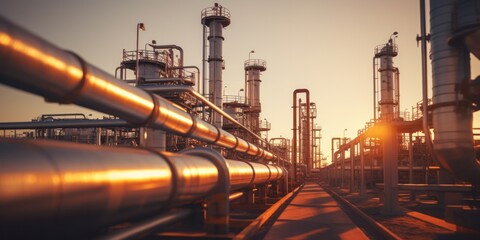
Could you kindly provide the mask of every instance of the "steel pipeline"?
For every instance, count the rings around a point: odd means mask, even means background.
[[[214,163],[203,157],[135,148],[106,147],[50,141],[36,141],[8,139],[0,139],[0,150],[2,157],[0,164],[0,226],[11,226],[28,224],[53,225],[60,222],[64,224],[80,222],[97,226],[149,215],[176,206],[192,202],[209,196],[216,185],[220,182],[218,170]],[[280,179],[285,174],[282,168],[272,165],[226,160],[231,183],[230,190],[237,190],[250,186]]]

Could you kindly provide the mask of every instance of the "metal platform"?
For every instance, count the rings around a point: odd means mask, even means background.
[[[297,195],[280,215],[267,234],[264,239],[369,239],[350,219],[343,211],[335,200],[328,194],[318,184],[312,183],[306,183]]]

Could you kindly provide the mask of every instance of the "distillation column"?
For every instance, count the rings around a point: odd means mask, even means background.
[[[380,62],[380,66],[378,70],[380,73],[380,100],[378,104],[380,105],[380,117],[381,121],[385,122],[389,122],[399,117],[398,112],[396,112],[399,103],[397,98],[398,94],[396,92],[398,91],[397,86],[398,79],[396,79],[397,74],[394,74],[398,71],[393,65],[393,58],[398,54],[396,45],[393,43],[391,38],[388,43],[375,49],[375,58],[379,58]]]
[[[383,155],[383,168],[384,190],[383,206],[382,213],[389,215],[399,213],[398,202],[398,146],[397,131],[389,124],[399,117],[398,112],[398,80],[395,73],[399,70],[393,67],[393,57],[398,56],[397,48],[391,37],[387,44],[375,47],[375,58],[380,59],[380,66],[378,70],[380,73],[380,99],[379,103],[380,107],[380,124],[383,125],[382,141]],[[396,31],[392,36],[397,35]]]
[[[260,114],[261,110],[260,97],[260,85],[261,81],[260,77],[261,73],[266,70],[266,61],[259,59],[250,59],[244,62],[244,66],[246,77],[246,97],[249,108],[246,112],[247,121],[247,125],[255,134],[260,135]]]
[[[209,55],[208,59],[209,65],[209,89],[208,89],[210,101],[214,103],[218,107],[222,109],[222,91],[223,87],[222,76],[223,65],[224,65],[222,54],[223,40],[224,40],[223,33],[223,28],[230,24],[230,11],[217,3],[215,3],[214,7],[203,9],[201,15],[203,25],[208,27],[209,31],[208,39],[209,43]],[[220,129],[222,126],[222,116],[218,113],[212,111],[210,122]]]

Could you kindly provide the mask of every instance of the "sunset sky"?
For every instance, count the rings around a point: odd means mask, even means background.
[[[306,88],[310,90],[312,101],[316,103],[318,112],[317,122],[322,128],[322,150],[330,161],[330,138],[342,137],[346,128],[346,137],[353,137],[373,117],[372,94],[372,61],[374,46],[386,43],[393,32],[398,31],[399,55],[394,60],[394,65],[400,69],[400,111],[409,110],[421,100],[421,73],[420,50],[415,39],[420,32],[419,1],[370,0],[366,1],[350,0],[333,1],[329,0],[265,1],[241,0],[217,1],[231,12],[231,25],[224,30],[225,41],[223,50],[226,68],[223,77],[227,95],[236,95],[244,85],[243,61],[247,60],[251,50],[255,51],[250,57],[267,60],[267,71],[263,72],[261,88],[262,119],[266,118],[273,125],[268,137],[292,137],[292,92],[298,88]],[[201,9],[213,6],[215,1],[185,0],[153,0],[149,1],[105,0],[100,1],[88,0],[76,1],[54,0],[33,1],[17,0],[0,0],[0,14],[62,48],[76,52],[90,63],[112,74],[122,59],[122,49],[135,50],[136,24],[142,21],[146,26],[146,31],[140,33],[140,47],[154,39],[160,44],[173,44],[181,46],[185,52],[185,65],[202,66],[202,27],[200,21]],[[42,98],[0,85],[0,122],[28,121],[44,113],[65,113],[80,112],[99,117],[105,115],[88,109],[45,103]],[[479,60],[472,57],[472,79],[480,74]],[[473,124],[480,128],[480,118],[476,116]],[[429,85],[431,89],[431,74],[427,74],[430,78]]]

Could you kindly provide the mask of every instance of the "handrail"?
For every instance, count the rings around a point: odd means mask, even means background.
[[[230,16],[230,11],[226,8],[225,8],[222,6],[217,4],[213,7],[210,7],[206,8],[201,11],[201,18],[210,17],[217,17],[219,16],[224,17],[230,19],[231,15]]]
[[[244,68],[246,69],[254,67],[259,67],[265,69],[266,69],[266,61],[261,59],[249,59],[244,62]]]

